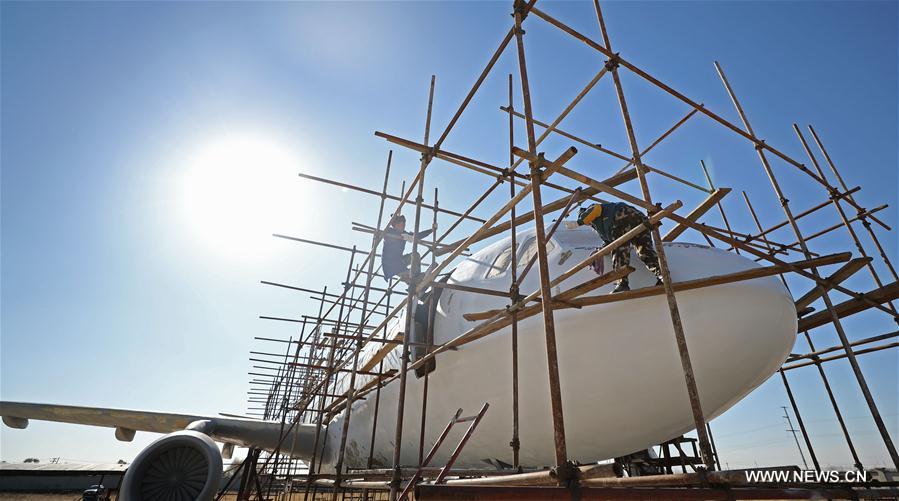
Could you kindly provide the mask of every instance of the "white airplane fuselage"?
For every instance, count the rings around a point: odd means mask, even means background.
[[[665,295],[554,311],[565,432],[569,459],[587,463],[636,452],[694,429],[694,423]],[[766,277],[680,292],[676,295],[703,410],[707,420],[720,415],[771,376],[787,357],[794,343],[797,323],[794,301],[777,277]],[[512,464],[512,373],[511,328],[507,328],[437,356],[435,370],[429,374],[425,454],[459,407],[467,414],[475,414],[485,402],[491,405],[456,463],[457,467],[482,468],[497,460]],[[543,317],[537,314],[518,323],[521,465],[539,467],[555,463]],[[674,283],[757,268],[759,264],[731,252],[694,244],[669,243],[664,246]],[[478,323],[465,320],[462,314],[505,307],[510,301],[499,297],[448,289],[440,295],[434,322],[434,345],[450,341]],[[448,282],[508,292],[511,280],[508,237],[472,255],[454,270]],[[560,227],[547,247],[550,276],[558,276],[602,245],[594,231],[588,227],[570,228]],[[374,392],[353,404],[344,462],[347,467],[366,467],[375,409]],[[381,389],[373,458],[376,466],[392,466],[399,381],[395,380]],[[424,379],[411,372],[407,378],[401,463],[417,465]],[[335,464],[345,411],[331,421],[322,464],[326,470]],[[632,251],[630,284],[633,289],[654,285],[655,279]],[[456,426],[431,463],[444,464],[468,424]],[[519,273],[533,252],[533,230],[519,233]],[[598,276],[588,267],[552,289],[555,294]],[[539,272],[535,264],[521,286],[522,295],[539,289]],[[400,368],[398,348],[384,359],[384,370]],[[402,315],[388,326],[387,338],[405,330]],[[590,294],[607,294],[614,285],[608,283]],[[336,391],[345,391],[349,376],[342,376]],[[357,388],[369,381],[371,377],[357,377]],[[603,263],[606,273],[612,269],[608,256]]]

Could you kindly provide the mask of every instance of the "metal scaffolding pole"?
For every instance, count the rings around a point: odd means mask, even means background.
[[[653,227],[650,231],[659,260],[661,274],[680,358],[697,433],[702,459],[707,468],[711,470],[715,469],[714,456],[711,448],[692,365],[677,302],[671,284],[671,277],[662,240],[657,228]],[[643,198],[648,205],[652,206],[652,199],[646,179],[629,112],[618,72],[618,56],[614,55],[607,63],[611,68],[619,102],[633,156],[633,161],[639,177]],[[611,52],[611,45],[598,0],[593,0],[598,21],[606,48]]]
[[[899,468],[899,456],[884,422],[865,378],[858,363],[838,315],[834,310],[834,306],[826,289],[819,285],[822,291],[821,296],[831,315],[833,325],[847,354],[851,367],[886,448],[893,462],[895,467]],[[794,219],[789,205],[789,201],[785,196],[769,164],[763,148],[757,148],[758,156],[776,194],[793,231],[807,258],[811,256],[798,225]],[[719,75],[735,106],[748,133],[754,136],[755,134],[726,77],[719,64],[714,62]],[[811,268],[811,272],[817,278],[821,278],[816,268]]]
[[[827,185],[828,192],[831,196],[831,201],[840,218],[840,220],[852,239],[860,255],[865,258],[869,256],[849,221],[841,204],[840,199],[834,196],[839,193],[835,187]],[[811,150],[806,140],[798,126],[794,123],[793,128],[805,151],[820,177],[826,181],[827,179],[817,160]],[[867,267],[878,288],[884,285],[879,276],[870,259],[867,263]],[[889,300],[888,304],[894,315],[894,319],[899,323],[895,306]],[[860,210],[860,214],[864,212]]]
[[[425,172],[433,156],[429,154],[422,154],[421,162],[418,175],[418,190],[416,200],[416,205],[414,229],[411,239],[411,257],[409,271],[409,282],[408,295],[405,306],[405,324],[402,348],[399,388],[399,395],[397,401],[397,417],[394,446],[393,463],[395,474],[391,484],[390,497],[391,501],[395,500],[399,491],[401,479],[401,458],[406,386],[407,370],[409,363],[409,340],[415,326],[414,317],[419,295],[418,286],[419,282],[418,271],[420,264],[420,258],[417,253],[420,226],[422,198]],[[435,78],[432,74],[431,78],[423,144],[429,144],[430,123],[432,113]]]
[[[871,227],[871,225],[863,215],[866,212],[853,203],[859,210],[859,215],[863,225],[877,249],[884,263],[888,268],[894,280],[899,280],[899,276],[896,271],[890,260],[887,256],[877,236]],[[848,191],[847,186],[816,132],[812,125],[807,125],[818,147],[825,159],[844,191]]]
[[[808,450],[816,471],[821,471],[821,468],[814,450],[808,433],[801,416],[798,411],[798,406],[796,402],[791,388],[785,374],[784,370],[780,368],[779,373],[781,377],[793,410],[795,415]]]
[[[556,468],[560,468],[568,462],[567,454],[556,342],[549,271],[546,253],[545,231],[543,222],[541,192],[540,187],[542,174],[539,162],[529,161],[532,184],[531,192],[534,206],[535,235],[537,240],[538,263],[543,310],[543,315],[549,377],[550,399],[552,415]],[[514,5],[515,33],[520,79],[526,124],[528,151],[532,157],[537,154],[534,127],[532,116],[531,101],[523,39],[524,32],[521,26],[523,20],[525,5],[522,0],[517,0]]]
[[[359,354],[363,345],[363,330],[359,328],[356,335],[356,349],[352,355],[352,368],[346,394],[347,405],[344,420],[342,424],[340,444],[338,451],[338,458],[335,468],[336,475],[335,480],[335,487],[333,491],[332,500],[337,501],[339,492],[347,439],[352,412],[352,407],[358,370]],[[366,312],[374,268],[374,261],[373,257],[376,253],[378,242],[377,236],[373,234],[365,283],[363,291],[362,309],[359,324],[364,326],[367,310]],[[381,193],[386,195],[392,159],[392,151],[389,151],[383,185]],[[381,229],[386,196],[382,196],[380,200],[376,227]]]
[[[513,469],[520,470],[519,403],[519,364],[518,341],[518,317],[517,312],[513,312],[511,316],[512,321],[510,336],[511,345],[512,419],[512,436],[510,443],[513,454]],[[518,266],[517,253],[517,232],[514,227],[510,227],[510,234],[511,278],[509,294],[510,302],[515,303],[520,299],[517,270]],[[515,158],[513,151],[514,145],[513,92],[513,74],[508,74],[509,122],[509,168],[514,170]],[[510,191],[510,199],[515,199],[515,183],[510,175],[509,179]],[[516,211],[514,205],[510,212],[510,221],[516,221]]]
[[[423,466],[424,458],[424,449],[426,434],[426,424],[429,381],[430,369],[425,366],[424,375],[424,381],[422,391],[422,401],[418,458],[418,467]],[[427,348],[428,352],[432,348],[434,323],[434,316],[436,313],[436,305],[427,304],[428,314],[428,320],[426,328],[427,335],[424,342],[428,344]],[[437,216],[437,211],[435,210],[432,215],[432,241],[436,242]],[[438,190],[435,186],[434,193],[434,207],[439,207],[438,194]],[[432,260],[431,267],[436,266],[436,257],[432,252]]]
[[[596,480],[568,462],[559,372],[554,309],[580,308],[665,294],[696,429],[701,460],[709,470],[720,469],[720,460],[703,413],[675,293],[776,275],[787,285],[786,271],[812,281],[814,289],[795,301],[801,328],[811,351],[804,355],[791,355],[779,371],[815,468],[820,468],[785,371],[816,364],[857,468],[862,467],[822,363],[847,357],[895,464],[895,453],[855,356],[897,347],[899,343],[877,343],[898,336],[898,332],[848,342],[839,318],[873,308],[899,318],[891,300],[899,295],[899,282],[883,285],[851,223],[861,220],[894,279],[897,275],[871,227],[871,222],[890,228],[872,214],[883,208],[862,209],[844,182],[812,128],[810,132],[844,191],[830,184],[798,128],[793,126],[816,172],[757,138],[719,67],[720,74],[744,125],[741,129],[664,84],[613,52],[598,1],[593,3],[604,44],[593,41],[522,0],[514,2],[514,22],[434,145],[429,142],[434,83],[432,75],[423,143],[378,132],[378,136],[422,154],[418,171],[396,197],[387,193],[391,154],[381,192],[345,182],[301,174],[304,178],[381,198],[377,226],[353,222],[353,230],[371,234],[371,250],[275,234],[279,237],[350,253],[351,259],[341,295],[273,282],[263,284],[317,294],[318,316],[260,318],[315,326],[306,333],[286,340],[258,337],[259,341],[286,343],[286,349],[251,350],[252,377],[248,401],[265,418],[281,420],[281,440],[273,452],[262,452],[263,466],[247,472],[247,489],[264,496],[257,470],[270,497],[289,496],[299,463],[283,453],[281,444],[299,421],[317,423],[313,453],[305,479],[305,496],[323,487],[334,501],[360,489],[364,500],[377,488],[394,500],[401,485],[420,472],[425,478],[444,475],[483,476],[484,472],[425,468],[424,447],[427,436],[430,368],[438,355],[499,331],[511,336],[512,466],[520,475],[497,472],[504,485],[520,485],[530,473],[522,473],[519,413],[519,321],[543,313],[556,469],[532,473],[543,485],[564,484],[572,496],[582,487],[667,486],[662,480],[622,479]],[[710,189],[646,163],[642,157],[698,113],[752,142],[785,212],[787,220],[764,231],[744,191],[743,195],[758,230],[757,236],[732,227],[720,200],[732,189],[715,187],[704,162],[700,162]],[[608,60],[553,121],[545,124],[534,117],[522,25],[529,12],[606,56]],[[445,141],[514,37],[524,110],[514,110],[513,75],[509,74],[509,104],[499,108],[508,115],[509,162],[506,168],[442,148]],[[545,247],[571,209],[584,200],[602,201],[602,192],[647,210],[649,221],[552,279]],[[612,295],[585,295],[634,271],[630,268],[616,270],[554,294],[552,290],[599,256],[606,255],[648,230],[658,251],[663,285]],[[405,299],[391,309],[390,300],[396,282],[383,289],[371,286],[377,270],[377,247],[384,237],[383,211],[386,200],[398,200],[397,215],[407,202],[416,204],[410,283]],[[716,239],[735,251],[774,265],[673,283],[662,241],[675,241],[686,229],[693,229],[713,247]],[[560,124],[608,72],[612,77],[631,152],[626,155],[559,129]],[[413,337],[417,300],[430,287],[508,299],[507,308],[463,313],[463,318],[477,323],[451,338]],[[623,67],[690,106],[686,115],[640,151],[619,73]],[[469,245],[511,231],[511,281],[509,292],[440,280],[459,256],[469,256]],[[432,206],[423,201],[426,169],[435,158],[493,178],[464,212],[440,208],[436,189]],[[572,147],[551,162],[537,148],[552,133],[627,163],[616,175],[601,183],[563,165],[577,153]],[[764,155],[776,155],[827,189],[829,200],[793,215]],[[401,467],[407,376],[412,369],[424,378],[418,444],[418,470]],[[345,465],[354,401],[370,398],[375,393],[368,458],[364,470]],[[663,208],[653,203],[646,177],[653,172],[657,182],[675,183],[709,194],[686,218],[677,214],[680,201]],[[862,257],[853,259],[849,253],[814,253],[808,242],[841,226],[847,229]],[[378,421],[382,387],[394,382],[398,391],[394,443],[385,445]],[[842,223],[809,236],[800,234],[797,221],[829,204],[835,207]],[[516,228],[534,219],[538,251],[527,263],[519,262]],[[488,219],[474,212],[503,182],[509,182],[509,200]],[[808,330],[833,322],[841,345],[817,351]],[[863,267],[867,267],[878,288],[861,294],[840,285]],[[533,265],[538,268],[540,288],[523,298],[519,288]],[[422,207],[432,211],[434,235],[427,241],[418,237]],[[393,464],[373,471],[378,436],[381,448],[393,447]],[[798,240],[788,246],[765,236],[789,224]],[[524,121],[528,151],[515,147],[515,118]],[[699,221],[717,204],[725,229]],[[637,198],[614,187],[637,178],[643,197]],[[576,188],[546,182],[556,172],[582,185]],[[329,444],[327,425],[341,421],[339,445]],[[455,218],[438,239],[436,231],[438,213]],[[852,298],[834,306],[827,294],[832,289]],[[662,238],[657,226],[666,217],[677,225]],[[839,263],[841,268],[823,279],[816,267]],[[451,480],[459,485],[487,485],[491,478]],[[548,203],[542,201],[547,189],[561,191],[566,196]],[[321,472],[326,448],[329,462],[336,458],[334,474]],[[474,232],[456,232],[464,220],[481,224]],[[429,253],[432,265],[424,275],[414,274]],[[547,232],[544,216],[561,210],[558,218]],[[519,210],[515,206],[530,195],[534,209]],[[827,311],[809,314],[816,300],[822,299]],[[410,361],[411,346],[423,346],[425,353]],[[682,468],[696,467],[680,447]],[[682,487],[689,477],[684,474],[666,480]],[[800,251],[806,260],[789,262],[781,259]],[[353,274],[355,254],[367,254]],[[400,353],[398,368],[385,356]],[[371,291],[384,292],[379,301],[370,300]],[[843,203],[859,211],[850,219]],[[392,327],[405,314],[405,329]],[[529,173],[514,172],[526,160]],[[383,315],[381,322],[371,323],[371,315]],[[276,492],[284,474],[283,492]],[[544,127],[538,138],[534,125]],[[444,245],[445,238],[462,238]],[[436,375],[430,392],[438,389]],[[358,376],[369,378],[360,386]],[[416,251],[427,247],[421,258]],[[358,323],[350,322],[360,312]]]

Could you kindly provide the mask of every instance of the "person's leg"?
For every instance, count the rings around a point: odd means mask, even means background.
[[[421,275],[420,266],[420,254],[416,252],[414,253],[416,265],[415,271],[411,269],[413,258],[413,253],[403,255],[403,265],[406,269],[401,273],[397,274],[397,277],[404,282],[409,283],[412,277],[416,277]]]
[[[405,283],[410,283],[410,279],[411,277],[410,273],[408,269],[405,270],[395,275],[395,278]]]
[[[629,241],[631,246],[632,245],[641,261],[646,265],[647,269],[657,277],[657,281],[656,285],[661,285],[661,273],[658,258],[653,245],[651,234],[649,230],[645,230]],[[641,212],[630,206],[625,206],[616,214],[615,225],[620,228],[620,235],[648,222],[648,218]]]
[[[403,255],[403,264],[406,268],[410,268],[412,264],[413,260],[413,254],[417,265],[415,272],[418,273],[420,272],[421,258],[420,254],[417,252],[411,253]]]
[[[616,270],[629,265],[630,261],[630,244],[624,244],[613,251],[612,257],[613,269]],[[627,275],[616,281],[616,285],[612,292],[619,292],[629,290],[629,281]]]
[[[645,265],[649,271],[657,277],[657,281],[656,285],[661,285],[661,274],[658,256],[654,248],[650,232],[646,231],[637,236],[632,242],[638,256]]]
[[[413,270],[416,275],[420,274],[421,272],[421,257],[419,253],[415,251],[414,256],[414,261],[416,264],[415,270]],[[412,257],[411,253],[410,255],[410,261],[409,265],[411,270]]]
[[[613,240],[620,238],[625,233],[631,229],[630,222],[630,207],[626,206],[619,206],[616,211],[611,230],[611,236]],[[613,269],[617,270],[630,264],[630,243],[625,243],[614,250],[612,254],[612,259]],[[620,292],[629,290],[629,281],[627,275],[617,281],[612,293]]]

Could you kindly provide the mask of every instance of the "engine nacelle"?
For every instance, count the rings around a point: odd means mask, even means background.
[[[185,430],[169,434],[153,442],[136,457],[128,469],[123,481],[120,493],[122,501],[152,501],[169,499],[199,501],[211,501],[216,494],[222,477],[223,467],[221,455],[217,446],[210,437],[197,431]]]

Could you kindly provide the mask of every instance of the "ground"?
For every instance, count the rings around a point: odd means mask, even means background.
[[[81,495],[75,492],[60,494],[14,493],[8,493],[0,492],[0,501],[75,501],[81,499]],[[234,501],[236,498],[236,494],[228,494],[221,498],[225,501]],[[113,495],[113,500],[116,500]]]

